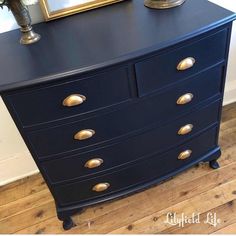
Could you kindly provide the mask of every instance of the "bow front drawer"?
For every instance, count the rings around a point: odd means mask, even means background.
[[[51,183],[56,183],[76,179],[80,177],[89,177],[95,174],[120,166],[156,153],[164,152],[166,150],[171,147],[180,145],[181,143],[185,142],[201,131],[212,125],[216,124],[219,117],[220,101],[218,101],[179,119],[172,124],[167,125],[160,127],[155,127],[143,133],[125,140],[116,144],[93,150],[85,153],[81,153],[73,156],[59,159],[46,161],[42,162],[42,167],[50,180]]]
[[[170,89],[148,99],[144,99],[138,103],[134,103],[107,114],[80,121],[76,121],[72,123],[31,132],[28,133],[28,137],[35,152],[40,159],[50,155],[54,155],[75,150],[86,148],[119,138],[133,132],[135,132],[153,124],[157,124],[161,122],[171,121],[188,112],[196,105],[216,95],[220,96],[221,90],[221,85],[222,67],[216,67],[197,76],[194,79],[185,81]]]
[[[217,136],[217,128],[213,128],[194,139],[160,156],[155,156],[151,158],[147,158],[143,161],[137,163],[133,165],[118,171],[89,179],[87,180],[61,186],[55,186],[55,196],[58,202],[61,206],[68,205],[85,200],[100,198],[111,194],[115,194],[120,191],[124,191],[127,189],[131,189],[137,185],[140,185],[158,178],[167,176],[167,175],[190,166],[187,166],[201,160],[199,159],[204,157],[207,153],[217,148],[216,140]]]
[[[139,62],[135,64],[136,73],[139,95],[143,96],[170,84],[175,83],[203,70],[224,60],[226,55],[227,34],[227,30],[225,29],[221,31],[200,40],[194,43],[187,43],[187,45],[177,49],[165,54],[161,54]]]
[[[7,96],[7,99],[10,103],[14,111],[20,120],[23,126],[29,126],[37,124],[78,115],[93,111],[129,100],[131,95],[130,93],[128,73],[127,68],[123,68],[115,69],[89,77],[78,79],[73,79],[69,82],[59,83],[52,86],[46,86],[39,89],[26,89],[25,91]]]

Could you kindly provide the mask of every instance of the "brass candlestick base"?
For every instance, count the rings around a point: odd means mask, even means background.
[[[21,26],[22,38],[21,36],[20,43],[23,44],[31,44],[37,42],[39,39],[40,41],[40,35],[34,32],[31,25],[31,18],[29,14],[28,8],[24,5],[22,4],[20,0],[7,0],[7,5],[12,12],[19,26]]]
[[[22,36],[20,40],[20,43],[23,44],[31,44],[36,42],[40,40],[41,36],[33,31],[32,26],[28,26],[24,27],[21,27]]]
[[[169,8],[176,7],[184,3],[186,1],[184,0],[144,0],[144,4],[146,7],[158,9],[165,9]]]

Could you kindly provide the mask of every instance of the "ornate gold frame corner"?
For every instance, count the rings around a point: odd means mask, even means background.
[[[40,6],[42,10],[45,20],[48,21],[64,17],[74,14],[90,10],[108,5],[119,2],[123,1],[125,0],[93,0],[95,1],[91,3],[91,2],[86,3],[77,5],[76,6],[60,10],[59,11],[49,12],[49,8],[47,0],[39,0]]]

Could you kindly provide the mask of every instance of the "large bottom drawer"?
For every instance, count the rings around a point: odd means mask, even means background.
[[[171,124],[164,126],[152,129],[136,136],[125,140],[116,144],[93,150],[83,154],[78,154],[70,157],[42,162],[42,167],[45,173],[48,177],[51,183],[56,183],[93,175],[128,163],[145,157],[145,156],[163,152],[171,147],[173,147],[185,142],[190,138],[211,125],[215,124],[219,119],[218,115],[221,101],[217,101],[197,110],[194,112],[184,117],[177,120]],[[185,135],[179,135],[178,132],[180,128],[190,124],[194,126],[191,132]],[[86,167],[86,163],[95,163],[99,162],[97,167],[91,168]]]
[[[109,195],[120,192],[140,184],[159,178],[166,176],[173,172],[185,167],[185,166],[195,162],[203,156],[217,147],[217,136],[218,126],[209,130],[192,140],[160,156],[155,156],[141,161],[130,167],[111,173],[97,177],[88,180],[60,186],[54,187],[54,194],[56,201],[59,206],[67,206],[72,204],[81,203],[84,201],[93,200],[103,197],[109,197]],[[187,150],[191,150],[191,155],[189,158],[182,160],[179,159],[181,153],[185,152]],[[103,187],[109,187],[105,190]],[[99,192],[95,192],[96,188]],[[101,183],[103,185],[97,185]]]

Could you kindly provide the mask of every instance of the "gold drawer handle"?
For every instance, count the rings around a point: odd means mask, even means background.
[[[86,97],[82,95],[78,94],[73,94],[69,96],[63,100],[63,106],[70,107],[76,106],[80,105],[86,101]]]
[[[102,192],[106,190],[110,187],[110,184],[108,183],[100,183],[96,185],[92,188],[93,191],[98,192]]]
[[[183,160],[187,159],[192,155],[192,151],[191,150],[187,150],[181,153],[180,154],[178,157],[179,160]]]
[[[188,93],[182,96],[177,100],[177,104],[180,105],[184,105],[189,103],[193,100],[194,96],[192,93]]]
[[[91,169],[96,168],[102,165],[103,164],[103,160],[99,158],[94,158],[96,159],[92,159],[86,162],[84,166],[87,168]]]
[[[186,58],[179,63],[177,67],[177,70],[182,71],[184,71],[193,67],[196,62],[196,61],[193,57],[189,57],[187,58]]]
[[[91,129],[88,129],[80,131],[74,135],[74,139],[82,141],[83,140],[89,139],[93,137],[95,135],[95,131]]]
[[[188,124],[184,126],[179,129],[178,134],[181,135],[186,135],[192,132],[194,126],[192,124]]]

